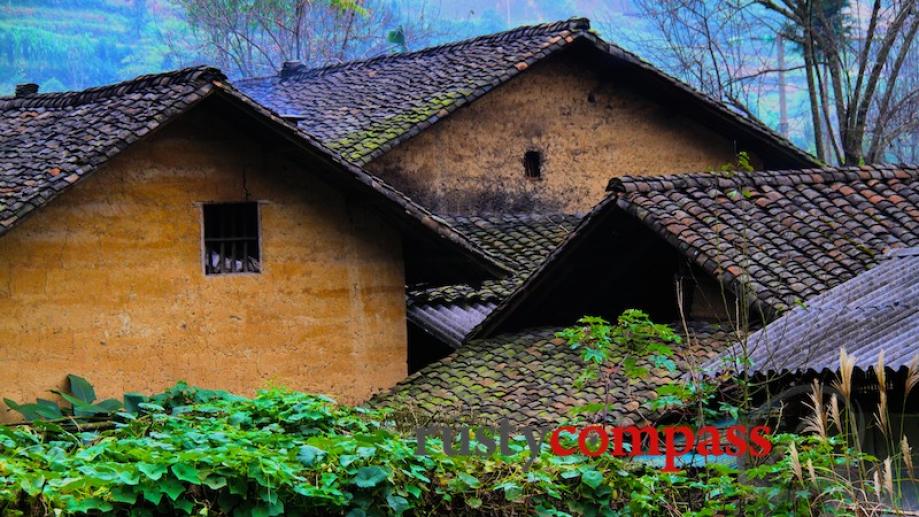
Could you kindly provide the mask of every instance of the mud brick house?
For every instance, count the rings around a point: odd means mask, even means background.
[[[545,212],[584,213],[600,201],[611,174],[655,174],[713,169],[736,160],[738,151],[749,151],[755,164],[764,169],[814,166],[815,160],[761,124],[736,113],[669,76],[634,55],[595,36],[587,19],[573,19],[516,29],[417,51],[314,69],[290,63],[276,76],[239,81],[239,88],[292,120],[345,158],[361,165],[436,213],[476,215],[486,212]]]
[[[451,355],[416,372],[377,402],[384,405],[410,406],[415,416],[447,420],[475,414],[495,419],[503,416],[527,424],[564,421],[573,407],[600,400],[601,386],[592,386],[573,394],[569,386],[584,364],[554,333],[587,313],[612,319],[627,307],[645,310],[657,321],[671,321],[685,339],[677,354],[683,370],[708,364],[746,334],[804,303],[819,303],[821,294],[857,288],[858,278],[880,292],[907,277],[887,275],[875,286],[873,270],[889,252],[919,245],[919,167],[869,166],[863,167],[613,178],[607,195],[523,282],[466,335],[469,342]],[[672,379],[666,371],[652,368],[650,379],[629,383],[624,379],[612,389],[622,406],[610,418],[625,423],[652,420],[657,416],[646,407],[655,387]],[[902,337],[892,342],[899,348],[915,334],[906,319],[913,314],[908,305],[878,324]],[[909,287],[902,296],[916,294]]]
[[[199,385],[247,393],[271,383],[332,394],[354,402],[406,376],[405,284],[420,282],[449,282],[453,270],[493,277],[505,271],[499,260],[423,208],[324,147],[319,142],[231,87],[218,70],[201,67],[150,76],[81,92],[41,94],[24,86],[16,96],[0,99],[0,315],[0,395],[19,400],[41,396],[72,372],[90,378],[102,394],[114,397],[128,390],[152,392],[181,379]]]
[[[450,286],[414,285],[409,293],[411,364],[418,365],[449,353],[484,316],[522,281],[551,249],[559,244],[578,218],[601,200],[610,177],[628,173],[648,175],[714,169],[735,161],[740,150],[749,153],[754,164],[764,169],[815,166],[815,160],[763,125],[733,111],[667,75],[636,56],[595,36],[587,19],[575,19],[516,29],[417,51],[314,69],[291,63],[275,76],[239,81],[238,86],[260,102],[278,111],[347,159],[358,163],[436,213],[453,216],[469,237],[503,257],[515,269],[512,276],[483,284],[468,282]]]
[[[603,198],[608,179],[632,172],[631,182],[678,171],[718,169],[744,151],[761,168],[813,167],[814,159],[762,125],[702,95],[626,51],[597,37],[583,18],[517,29],[413,52],[313,69],[290,63],[276,76],[242,80],[232,87],[218,71],[202,67],[144,77],[116,85],[67,94],[21,93],[0,101],[0,331],[0,394],[26,400],[59,383],[68,371],[91,378],[105,396],[128,390],[152,391],[178,379],[243,392],[271,383],[330,393],[346,401],[361,400],[463,346],[450,360],[494,354],[467,343],[474,327],[483,339],[501,335],[503,350],[538,342],[534,355],[554,360],[539,349],[551,343],[551,330],[610,298],[592,283],[576,304],[555,297],[526,319],[517,308],[529,294],[570,275],[572,287],[602,267],[645,281],[621,304],[645,307],[672,294],[672,273],[681,255],[647,220],[615,229],[615,239],[594,238],[611,198]],[[551,264],[589,238],[591,251],[558,271]],[[697,331],[720,343],[730,338],[700,319]],[[720,346],[685,350],[689,357],[724,349]],[[636,398],[625,411],[637,422]],[[674,316],[664,302],[654,314]],[[501,361],[494,371],[520,370]],[[471,362],[481,371],[493,363]]]

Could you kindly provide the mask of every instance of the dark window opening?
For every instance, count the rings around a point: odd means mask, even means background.
[[[254,201],[246,203],[229,203],[209,204],[203,205],[204,229],[204,268],[207,275],[242,273],[260,273],[259,227],[258,206]]]
[[[528,178],[541,178],[541,173],[542,157],[539,151],[531,150],[525,152],[524,157],[525,176]]]

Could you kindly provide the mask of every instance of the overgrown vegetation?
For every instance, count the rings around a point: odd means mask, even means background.
[[[429,456],[416,456],[414,440],[389,430],[381,413],[336,405],[327,398],[273,389],[250,400],[226,395],[212,401],[173,406],[171,411],[152,403],[142,404],[143,415],[122,420],[115,429],[101,432],[68,431],[58,424],[37,422],[30,426],[0,427],[0,504],[7,514],[53,514],[56,508],[69,512],[110,512],[130,509],[138,515],[167,512],[254,515],[278,515],[282,513],[400,514],[410,510],[439,513],[520,513],[532,511],[549,515],[580,514],[685,514],[708,515],[740,509],[792,512],[794,499],[803,499],[805,491],[795,489],[796,479],[782,479],[791,470],[788,455],[777,455],[777,461],[757,471],[762,477],[779,476],[779,487],[743,484],[732,468],[718,465],[692,472],[664,474],[654,467],[609,456],[592,459],[579,456],[557,457],[546,450],[528,472],[523,469],[528,452],[525,441],[515,442],[511,457],[448,457],[434,440],[428,443]],[[819,461],[819,455],[810,451],[820,445],[802,441],[799,454]],[[795,493],[793,500],[783,502],[786,493]]]
[[[80,513],[239,515],[320,514],[377,515],[389,514],[588,515],[717,515],[743,513],[785,515],[840,514],[861,515],[898,501],[901,480],[895,472],[914,473],[908,443],[903,440],[901,456],[880,461],[867,455],[847,440],[848,405],[845,401],[821,399],[815,390],[809,436],[775,434],[773,454],[757,461],[747,457],[731,463],[716,462],[675,473],[662,472],[655,464],[629,457],[555,456],[545,443],[538,459],[530,465],[528,444],[522,437],[511,443],[510,454],[448,456],[440,439],[428,437],[425,456],[417,454],[414,436],[399,433],[387,413],[337,404],[327,397],[276,389],[264,391],[250,399],[180,384],[159,395],[137,401],[107,417],[110,427],[96,427],[85,423],[99,413],[78,410],[96,399],[91,387],[71,377],[70,406],[42,414],[23,412],[35,421],[0,428],[0,510],[5,515]],[[625,346],[636,357],[655,357],[658,364],[668,367],[677,338],[669,328],[655,324],[640,311],[628,311],[613,325],[599,318],[586,318],[563,334],[597,365],[603,365],[606,349]],[[658,396],[663,406],[704,404],[706,422],[731,414],[709,403],[714,391],[682,384]],[[842,394],[851,393],[851,359],[844,356],[840,385]],[[623,364],[628,376],[649,374],[635,363]],[[481,452],[480,444],[473,441],[473,450]]]

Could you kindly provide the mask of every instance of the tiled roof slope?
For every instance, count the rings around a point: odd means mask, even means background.
[[[568,234],[577,224],[580,218],[574,215],[495,214],[482,216],[462,216],[446,217],[450,224],[484,249],[501,259],[503,263],[510,265],[514,271],[512,275],[495,280],[487,280],[476,286],[465,284],[409,289],[408,316],[410,320],[452,347],[459,347],[469,331],[477,325],[493,310],[497,303],[512,292]]]
[[[576,226],[581,217],[567,214],[494,214],[478,216],[444,216],[445,220],[454,228],[465,235],[483,249],[499,259],[513,270],[514,274],[505,278],[487,281],[475,286],[463,284],[412,289],[409,294],[414,303],[496,302],[510,294]]]
[[[394,408],[422,421],[430,420],[438,422],[471,421],[477,423],[489,423],[505,417],[516,425],[539,425],[581,420],[585,417],[572,416],[572,410],[590,403],[603,402],[604,387],[598,381],[590,382],[581,389],[574,388],[575,381],[586,366],[579,354],[554,335],[560,328],[541,328],[470,342],[447,357],[426,367],[405,379],[388,392],[373,398],[371,405]],[[648,377],[632,381],[620,375],[614,375],[610,392],[616,403],[608,417],[611,423],[626,425],[653,421],[658,415],[646,406],[655,396],[657,386],[679,379],[681,373],[668,371],[645,364],[651,369]],[[705,324],[694,323],[689,325],[692,338],[676,347],[678,365],[698,365],[722,351],[731,340],[730,333]]]
[[[142,77],[124,83],[77,92],[27,95],[21,98],[0,98],[0,233],[4,232],[24,216],[137,140],[156,128],[164,121],[202,98],[213,86],[212,82],[226,79],[218,70],[201,67]]]
[[[493,271],[506,271],[500,260],[480,248],[445,222],[394,189],[329,150],[311,136],[249,98],[227,83],[224,75],[217,69],[200,66],[165,73],[142,76],[122,83],[75,92],[38,94],[0,98],[0,236],[34,210],[46,203],[68,187],[90,174],[126,148],[162,126],[210,95],[218,95],[265,121],[282,137],[335,165],[341,173],[330,179],[370,195],[381,206],[423,232],[433,232],[435,236]]]
[[[705,365],[706,371],[715,372],[729,366],[756,374],[821,372],[825,370],[836,371],[839,365],[840,348],[856,358],[856,366],[865,371],[877,363],[878,355],[883,352],[886,366],[895,370],[908,365],[919,353],[919,247],[894,250],[877,266],[810,300],[748,337],[743,346],[739,344]],[[736,361],[745,349],[749,363]]]
[[[919,167],[877,165],[870,166],[774,171],[689,174],[614,178],[609,182],[609,193],[525,281],[468,334],[470,338],[486,337],[525,304],[545,279],[564,270],[568,255],[607,218],[623,212],[652,229],[686,257],[736,293],[744,289],[752,295],[751,303],[770,317],[835,286],[874,266],[885,252],[892,248],[919,245]]]
[[[919,168],[911,166],[878,166],[736,173],[726,176],[711,174],[676,175],[663,177],[624,177],[611,180],[609,187],[618,207],[633,215],[658,232],[706,271],[735,287],[744,286],[762,303],[775,310],[784,310],[842,283],[876,264],[884,253],[892,248],[919,245]]]
[[[525,70],[535,63],[580,40],[585,40],[612,58],[632,65],[665,81],[669,87],[690,95],[687,100],[718,115],[753,137],[768,143],[774,153],[788,156],[798,166],[814,164],[814,159],[762,124],[728,109],[722,104],[667,75],[633,54],[602,40],[590,31],[589,19],[577,18],[569,20],[517,28],[506,32],[479,37],[408,53],[397,54],[321,68],[287,70],[275,76],[247,79],[237,83],[243,91],[279,112],[298,118],[301,126],[354,163],[366,163]]]

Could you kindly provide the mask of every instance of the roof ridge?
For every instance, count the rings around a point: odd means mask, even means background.
[[[919,177],[919,165],[899,164],[875,164],[870,165],[778,170],[682,173],[656,176],[645,176],[627,175],[610,179],[607,188],[608,192],[618,193],[645,192],[656,190],[680,190],[692,188],[711,187],[721,188],[734,186],[819,184],[863,179],[885,179],[895,177]]]
[[[501,40],[514,38],[539,32],[559,32],[565,30],[576,32],[586,31],[590,29],[590,20],[585,17],[572,17],[572,18],[539,24],[523,25],[504,31],[471,37],[461,40],[449,42],[412,51],[381,55],[369,58],[310,68],[304,67],[300,70],[296,70],[281,79],[286,80],[321,76],[327,73],[359,67],[371,64],[383,63],[410,57],[415,57],[448,49],[461,48],[485,40]],[[280,73],[263,78],[279,77]],[[247,78],[243,81],[259,79],[257,78]]]
[[[451,215],[449,214],[442,216],[445,219],[459,223],[472,223],[483,220],[490,222],[529,221],[543,221],[551,219],[566,218],[573,218],[580,217],[576,214],[561,212],[509,212],[505,213],[464,214]]]
[[[121,82],[93,87],[78,91],[39,93],[16,97],[0,97],[0,109],[31,108],[43,107],[58,108],[80,105],[108,97],[128,94],[147,87],[214,81],[225,81],[226,77],[219,69],[206,65],[199,65],[165,72],[143,75]]]

